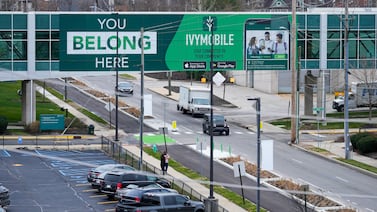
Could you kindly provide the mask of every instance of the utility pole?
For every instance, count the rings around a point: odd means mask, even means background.
[[[140,117],[140,153],[139,170],[142,170],[143,160],[143,130],[144,112],[144,37],[144,28],[141,28],[141,70],[141,91],[140,96],[141,94]]]
[[[116,112],[115,117],[115,122],[116,127],[115,132],[115,141],[119,141],[119,136],[118,134],[119,128],[118,121],[119,123],[118,115],[119,105],[118,107],[119,101],[118,92],[117,88],[118,88],[119,79],[118,62],[117,62],[115,66],[116,76],[116,89],[115,102],[116,106],[115,111]],[[116,34],[117,39],[116,42],[116,61],[120,60],[119,59],[119,34],[119,30],[117,27]],[[118,19],[118,13],[115,13],[116,18]]]
[[[345,21],[344,28],[345,26],[344,41],[344,59],[344,69],[345,67],[344,78],[345,83],[344,92],[344,132],[345,152],[345,159],[350,159],[349,148],[350,148],[349,133],[349,125],[348,121],[349,117],[348,104],[348,71],[349,65],[348,61],[349,55],[348,31],[349,26],[348,17],[348,0],[345,0]]]
[[[291,143],[298,143],[298,141],[296,138],[297,134],[296,130],[297,126],[296,127],[297,118],[296,114],[297,110],[296,101],[297,96],[296,87],[296,59],[297,55],[296,54],[296,0],[292,0],[292,12],[291,35],[291,41],[290,39],[291,47],[291,52],[290,54],[291,60],[290,64],[291,68],[291,117]]]

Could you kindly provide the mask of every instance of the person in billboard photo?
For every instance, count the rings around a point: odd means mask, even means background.
[[[264,34],[264,38],[260,39],[259,42],[259,46],[261,54],[272,54],[273,52],[274,41],[270,39],[270,32],[265,32]]]
[[[287,44],[284,40],[283,42],[283,35],[282,33],[278,33],[277,35],[276,33],[276,40],[275,42],[273,52],[274,50],[274,54],[287,54]]]
[[[247,50],[247,54],[253,56],[259,55],[259,51],[260,51],[259,47],[257,45],[257,41],[256,37],[251,37],[249,42],[248,45]]]

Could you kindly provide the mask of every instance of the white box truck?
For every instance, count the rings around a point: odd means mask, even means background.
[[[179,100],[177,106],[177,110],[186,113],[188,112],[192,114],[192,116],[205,114],[206,113],[210,112],[210,89],[208,88],[196,86],[180,86],[179,91]]]
[[[352,82],[351,85],[351,91],[349,92],[348,99],[348,107],[349,109],[353,109],[361,107],[369,107],[370,103],[371,104],[376,107],[377,104],[377,82],[371,82],[367,83],[363,82]],[[338,111],[339,112],[343,112],[344,110],[344,96],[339,96],[333,100],[332,108]]]

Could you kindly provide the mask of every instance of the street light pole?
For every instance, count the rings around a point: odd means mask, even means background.
[[[144,34],[144,28],[141,28],[141,91],[140,96],[141,94],[140,117],[140,153],[139,170],[142,170],[143,160],[143,130],[144,112],[144,38],[143,40]]]
[[[297,62],[296,56],[297,58],[296,51],[296,0],[292,0],[292,13],[291,36],[291,51],[290,55],[291,59],[290,65],[291,69],[291,106],[291,143],[298,143],[298,140],[296,139],[297,133],[296,135],[297,128],[296,124],[297,120],[296,112],[297,108],[296,103],[297,94],[296,89],[296,60]]]
[[[115,65],[116,74],[116,78],[115,101],[116,106],[115,110],[116,114],[115,121],[116,126],[115,133],[115,141],[119,141],[118,128],[119,128],[118,123],[118,100],[119,102],[118,95],[118,91],[117,91],[119,75],[118,71],[118,67],[119,61],[118,63],[119,57],[119,51],[118,53],[119,45],[119,30],[117,27],[116,34],[117,39],[116,42],[116,61],[117,61]],[[118,13],[115,13],[115,14],[118,20]]]
[[[261,155],[260,151],[261,147],[260,132],[260,99],[259,97],[257,98],[248,98],[248,100],[255,101],[256,101],[256,106],[257,118],[256,122],[257,128],[257,212],[261,211],[260,210],[260,179],[261,165],[261,161],[260,157]]]
[[[349,150],[350,146],[349,133],[349,125],[348,121],[349,117],[348,104],[348,71],[349,65],[348,61],[349,53],[348,32],[349,25],[348,20],[348,0],[345,0],[345,26],[344,47],[345,51],[344,54],[344,58],[345,56],[344,63],[345,72],[344,75],[345,84],[344,93],[344,131],[345,151],[345,159],[350,159],[350,154]]]

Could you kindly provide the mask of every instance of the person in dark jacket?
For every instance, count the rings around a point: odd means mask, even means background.
[[[161,169],[163,173],[164,176],[167,172],[168,166],[168,162],[170,157],[167,152],[168,151],[164,151],[162,155],[161,154],[160,163]]]

